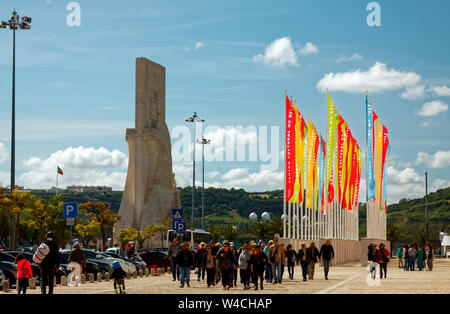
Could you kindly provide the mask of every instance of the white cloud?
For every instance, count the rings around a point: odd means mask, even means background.
[[[440,168],[449,167],[450,165],[450,151],[437,151],[435,154],[431,155],[425,152],[420,151],[418,154],[417,160],[417,164],[423,163],[427,165],[428,167],[433,168]]]
[[[399,89],[417,85],[421,79],[420,75],[413,72],[404,72],[393,69],[387,69],[387,65],[377,61],[368,71],[363,71],[360,69],[353,71],[338,73],[328,73],[317,83],[316,87],[323,92],[327,90],[351,92],[352,93],[361,93],[367,90],[372,93]]]
[[[195,50],[197,50],[204,46],[204,43],[200,42],[197,42],[195,45]]]
[[[31,157],[23,162],[24,171],[17,180],[18,184],[32,188],[49,188],[56,185],[56,167],[58,166],[62,169],[64,174],[59,177],[59,186],[64,187],[68,185],[105,185],[110,186],[117,190],[122,190],[124,186],[126,177],[126,171],[128,164],[128,157],[123,153],[117,150],[109,151],[103,147],[97,148],[88,147],[86,148],[81,146],[76,148],[70,147],[64,150],[60,150],[52,154],[47,159],[42,159],[38,157]]]
[[[8,151],[3,143],[0,143],[0,164],[2,164],[7,160],[8,156]]]
[[[437,96],[450,96],[450,88],[445,85],[441,85],[443,86],[437,86],[431,87],[428,89],[429,91],[434,93]]]
[[[221,179],[220,186],[227,188],[243,188],[247,190],[255,190],[256,187],[261,190],[265,190],[278,189],[282,188],[283,184],[284,176],[283,172],[272,172],[267,170],[263,170],[256,172],[251,173],[248,168],[235,168],[224,174]]]
[[[407,99],[411,100],[422,99],[425,97],[425,86],[421,85],[419,85],[415,86],[407,87],[405,91],[401,94],[401,98]]]
[[[339,55],[336,61],[338,63],[348,62],[350,61],[363,59],[363,58],[360,54],[356,53],[353,53],[353,54],[349,56],[345,55]]]
[[[269,45],[265,50],[265,54],[260,54],[253,56],[253,62],[257,63],[261,63],[272,66],[297,65],[297,56],[293,48],[291,40],[289,37],[283,37],[276,40]]]
[[[310,42],[309,42],[305,44],[305,45],[301,50],[300,48],[300,53],[303,55],[315,54],[319,53],[317,46]]]
[[[417,115],[428,117],[437,115],[440,113],[446,112],[448,109],[448,105],[443,102],[439,100],[435,100],[435,101],[428,102],[423,105],[417,113]]]

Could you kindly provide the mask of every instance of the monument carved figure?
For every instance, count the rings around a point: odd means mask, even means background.
[[[136,58],[136,83],[135,128],[126,130],[126,138],[129,149],[129,162],[126,182],[119,212],[120,220],[116,227],[115,234],[117,238],[121,228],[127,228],[132,227],[141,232],[148,225],[155,225],[170,217],[172,208],[180,208],[179,194],[176,189],[176,184],[172,166],[170,137],[165,120],[165,71],[164,67],[145,58]],[[160,239],[154,238],[154,244],[161,244]]]

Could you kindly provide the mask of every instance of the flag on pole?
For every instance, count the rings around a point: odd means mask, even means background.
[[[374,163],[373,158],[374,157],[373,150],[373,117],[371,105],[368,100],[368,96],[366,94],[366,109],[367,131],[366,135],[367,149],[367,155],[368,153],[367,160],[368,165],[367,174],[367,187],[368,185],[367,192],[367,201],[375,197],[375,186],[374,171],[373,167]]]
[[[57,174],[62,175],[63,175],[63,172],[61,168],[60,169],[58,165],[57,167]]]
[[[286,94],[286,131],[285,162],[285,181],[286,201],[290,201],[293,195],[295,180],[296,169],[295,168],[295,113],[290,101]]]
[[[328,192],[327,203],[327,210],[329,205],[333,200],[334,196],[333,177],[333,165],[334,157],[333,159],[335,139],[336,121],[336,111],[334,105],[331,100],[329,93],[328,93],[328,123],[327,138],[326,161],[327,159],[326,165],[327,169],[326,170],[326,183]]]

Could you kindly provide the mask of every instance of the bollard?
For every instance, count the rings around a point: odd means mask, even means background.
[[[127,277],[127,279],[131,279],[131,273],[128,271],[126,275]]]
[[[106,272],[105,275],[105,279],[104,277],[105,281],[109,282],[108,281],[110,280],[110,276],[109,272]]]
[[[102,282],[102,274],[100,271],[97,275],[97,282]]]
[[[155,270],[153,267],[151,270],[151,275],[153,276],[157,275],[155,274]]]
[[[168,274],[171,274],[172,272],[172,271],[171,267],[168,267],[167,270]]]
[[[55,275],[53,282],[53,287],[56,287],[57,285],[57,279]]]
[[[141,268],[139,271],[139,277],[143,277],[143,272]]]
[[[145,273],[145,277],[149,277],[149,270],[147,267],[144,272]]]
[[[62,276],[61,279],[61,286],[67,286],[67,280],[66,276]]]
[[[94,274],[92,273],[90,273],[89,276],[89,281],[90,283],[94,283],[95,282],[94,278]]]
[[[133,271],[132,276],[133,274],[133,278],[137,278],[137,272],[135,271]]]
[[[165,275],[166,271],[167,270],[163,267],[161,268],[162,274],[163,275]]]
[[[3,292],[8,292],[10,287],[10,283],[9,280],[5,280],[3,283]]]
[[[85,284],[86,282],[86,278],[85,274],[81,274],[81,278],[80,279],[82,284]]]
[[[32,277],[31,279],[30,277],[29,284],[29,289],[36,289],[36,278]]]

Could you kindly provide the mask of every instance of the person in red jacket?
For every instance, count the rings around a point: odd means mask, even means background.
[[[28,285],[28,281],[32,276],[32,271],[30,263],[27,261],[22,253],[18,253],[15,259],[15,263],[17,264],[17,272],[18,284],[17,286],[18,294],[20,294],[22,290],[24,295],[26,292]]]
[[[389,261],[389,256],[390,254],[388,250],[386,248],[385,250],[385,245],[382,243],[380,243],[379,248],[376,253],[376,262],[379,263],[380,267],[380,279],[382,279],[383,277],[383,269],[384,271],[384,279],[385,277],[386,279],[387,269],[387,264]]]

